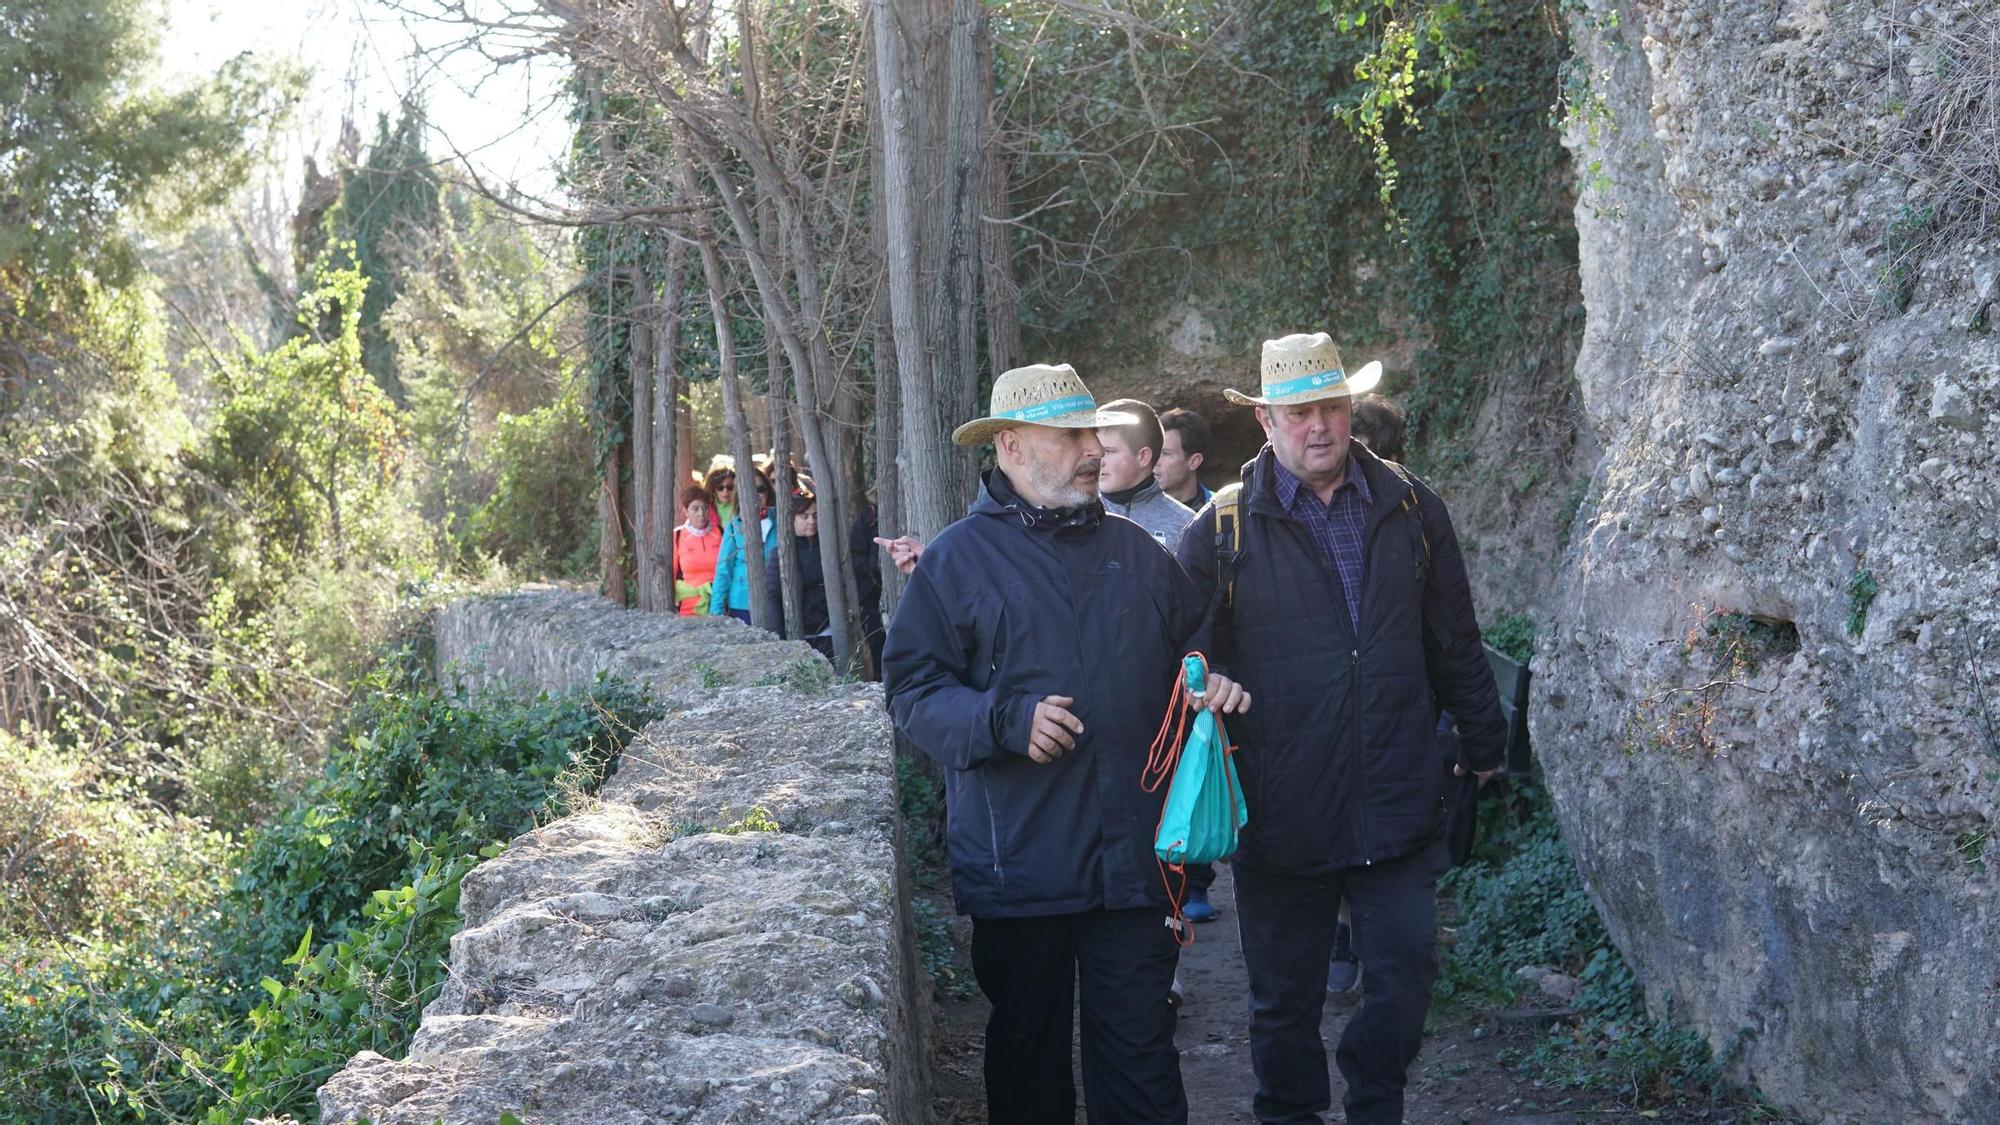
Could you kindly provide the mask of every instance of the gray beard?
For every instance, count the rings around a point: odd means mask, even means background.
[[[1048,501],[1044,506],[1051,508],[1075,507],[1095,501],[1099,495],[1096,489],[1085,490],[1078,486],[1073,475],[1061,476],[1047,466],[1031,462],[1027,467],[1027,475],[1033,488]]]

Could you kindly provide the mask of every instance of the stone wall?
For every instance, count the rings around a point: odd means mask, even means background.
[[[930,1120],[925,983],[917,958],[900,844],[890,728],[875,685],[834,685],[830,667],[807,647],[722,618],[686,619],[625,611],[591,595],[545,590],[456,602],[436,615],[440,677],[470,689],[558,690],[590,682],[600,671],[653,686],[669,712],[633,740],[594,807],[526,834],[467,876],[462,889],[463,930],[452,940],[449,984],[429,1006],[404,1061],[364,1052],[319,1092],[327,1125],[494,1121],[507,1111],[530,1123],[919,1122]]]
[[[1534,735],[1568,840],[1615,936],[1659,1009],[1696,1026],[1735,1070],[1776,1100],[1827,1120],[2000,1121],[2000,884],[1984,854],[2000,808],[2000,353],[1990,330],[2000,229],[1965,221],[1963,172],[1994,186],[2000,33],[1990,4],[1834,0],[1590,0],[1572,14],[1581,261],[1588,328],[1576,371],[1601,459],[1575,527],[1537,663]]]

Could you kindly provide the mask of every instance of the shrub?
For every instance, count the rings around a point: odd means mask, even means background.
[[[587,691],[526,701],[492,694],[465,701],[439,693],[420,662],[407,651],[371,673],[321,777],[307,787],[289,811],[255,837],[232,891],[233,915],[257,920],[242,940],[257,976],[274,972],[306,930],[338,938],[374,889],[414,884],[429,852],[469,855],[494,840],[507,839],[563,811],[564,794],[594,793],[626,738],[657,714],[638,688],[604,679]]]
[[[470,535],[474,547],[504,560],[522,574],[572,574],[579,562],[587,565],[595,556],[580,551],[591,535],[595,517],[596,449],[584,406],[572,389],[552,403],[518,415],[500,415],[491,448],[497,473],[492,495],[472,513]]]
[[[206,925],[205,907],[215,899],[225,874],[226,840],[190,820],[160,811],[141,793],[107,776],[91,753],[60,750],[43,737],[23,740],[0,731],[0,936],[91,936],[134,927],[156,934],[174,933]]]
[[[47,928],[0,939],[0,1120],[79,1121],[146,1119],[236,1121],[252,1115],[292,1113],[310,1120],[318,1083],[360,1049],[400,1052],[441,983],[463,875],[498,844],[598,789],[624,739],[656,713],[641,691],[610,680],[561,697],[453,699],[442,695],[407,648],[368,677],[319,778],[250,842],[232,887],[223,887],[220,838],[158,813],[118,789],[77,784],[88,773],[43,747],[0,746],[0,845],[11,848],[32,836],[18,825],[47,823],[44,841],[72,832],[130,851],[77,852],[46,842],[21,866],[44,883],[8,895],[0,912],[60,896],[81,904],[62,917],[74,940],[48,940]],[[7,817],[9,803],[58,815]]]

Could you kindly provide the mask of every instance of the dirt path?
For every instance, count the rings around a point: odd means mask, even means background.
[[[1554,1090],[1517,1075],[1498,1059],[1503,1050],[1531,1045],[1542,1033],[1538,1023],[1512,1024],[1485,1015],[1436,1014],[1411,1079],[1406,1118],[1413,1125],[1486,1125],[1497,1121],[1521,1125],[1581,1125],[1585,1123],[1698,1121],[1721,1125],[1736,1115],[1706,1107],[1636,1113],[1616,1098]],[[1199,928],[1196,942],[1181,958],[1181,979],[1186,997],[1177,1033],[1192,1125],[1217,1125],[1254,1121],[1250,1108],[1255,1086],[1247,1040],[1246,988],[1229,871],[1224,865],[1210,894],[1222,917]],[[940,1012],[937,1064],[940,1121],[945,1125],[986,1125],[980,1067],[985,1002],[978,998],[947,1003]],[[1354,1006],[1329,998],[1322,1029],[1330,1052]],[[1334,1101],[1329,1121],[1340,1121],[1341,1078],[1329,1059]]]

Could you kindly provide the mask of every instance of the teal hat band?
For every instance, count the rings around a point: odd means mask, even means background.
[[[1346,382],[1343,370],[1337,368],[1329,371],[1319,372],[1292,378],[1276,384],[1267,384],[1264,388],[1264,397],[1269,398],[1276,398],[1336,385]]]
[[[1096,405],[1092,397],[1086,394],[1070,396],[1013,410],[997,411],[992,417],[1032,423],[1056,417],[1088,411],[1095,411]]]

